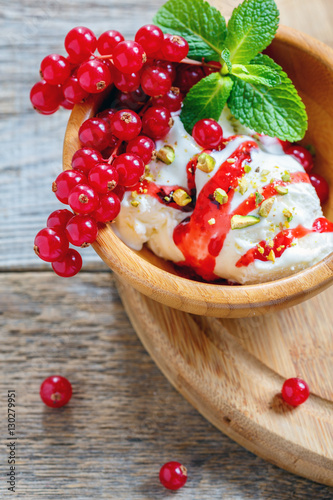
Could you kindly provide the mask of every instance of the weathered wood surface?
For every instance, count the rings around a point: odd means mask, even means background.
[[[1,344],[0,357],[1,442],[0,453],[1,475],[0,498],[16,498],[5,490],[4,476],[7,471],[5,444],[6,428],[6,390],[14,386],[18,395],[19,467],[18,498],[47,500],[56,498],[86,500],[93,498],[137,500],[156,500],[172,496],[160,487],[156,476],[160,463],[170,459],[179,459],[188,465],[191,477],[186,488],[177,494],[177,498],[189,500],[231,499],[273,500],[306,499],[333,500],[333,489],[297,477],[267,463],[246,451],[208,423],[173,389],[145,352],[129,323],[114,287],[111,275],[91,249],[83,252],[85,269],[102,270],[94,273],[84,272],[70,280],[62,280],[50,273],[26,273],[27,269],[45,270],[50,267],[36,258],[32,250],[33,235],[45,224],[48,213],[60,207],[50,188],[51,182],[61,169],[62,141],[69,112],[62,111],[50,117],[40,116],[30,108],[29,90],[37,79],[40,61],[48,53],[63,52],[63,38],[70,28],[76,25],[88,25],[98,34],[115,27],[131,38],[138,27],[149,21],[163,0],[117,1],[47,0],[43,3],[26,0],[0,0],[0,135],[1,139],[0,172],[0,269],[5,272],[0,275]],[[283,23],[304,31],[333,46],[333,13],[331,0],[277,0]],[[40,382],[53,371],[67,375],[74,384],[74,396],[69,406],[55,413],[41,405],[38,394]],[[227,16],[239,0],[225,0]],[[19,273],[7,272],[19,268]]]
[[[209,423],[173,389],[145,351],[130,325],[115,289],[112,276],[108,273],[82,273],[70,280],[62,280],[50,273],[9,273],[0,275],[1,331],[0,375],[1,433],[0,461],[1,465],[0,498],[89,500],[93,498],[113,500],[161,500],[173,496],[160,486],[157,477],[160,464],[171,459],[178,459],[189,467],[189,479],[186,487],[177,493],[177,499],[196,500],[331,500],[333,496],[332,489],[295,476],[251,454],[224,435]],[[17,496],[5,491],[4,475],[7,471],[5,445],[6,431],[6,393],[13,387],[17,392],[18,469]],[[67,407],[55,412],[41,404],[38,393],[41,381],[52,372],[60,372],[72,380],[74,391],[73,398]]]

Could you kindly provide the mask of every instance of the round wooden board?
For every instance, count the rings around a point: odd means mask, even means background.
[[[165,306],[145,296],[117,278],[118,290],[133,326],[146,349],[168,379],[202,415],[228,436],[257,455],[289,471],[320,483],[333,486],[333,328],[332,288],[301,305],[270,315],[243,319],[220,319],[191,315]],[[311,395],[305,404],[297,408],[290,407],[281,400],[280,392],[284,379],[299,375],[310,384]]]

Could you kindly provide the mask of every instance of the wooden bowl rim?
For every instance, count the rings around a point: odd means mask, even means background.
[[[93,246],[95,250],[111,269],[141,292],[169,306],[196,314],[206,314],[216,316],[224,309],[227,316],[227,311],[231,311],[231,316],[238,316],[237,311],[252,308],[252,314],[256,314],[256,308],[270,308],[275,305],[300,302],[306,296],[311,297],[331,284],[333,277],[333,253],[314,265],[290,276],[277,280],[260,284],[232,286],[197,282],[171,273],[144,259],[141,255],[124,244],[107,225],[99,231],[98,237]],[[106,95],[99,94],[74,107],[69,119],[64,139],[63,162],[63,169],[71,169],[71,157],[80,146],[77,131],[82,122],[95,114]],[[323,43],[308,35],[289,27],[281,25],[272,43],[282,43],[304,51],[311,50],[311,55],[333,70],[333,50]]]

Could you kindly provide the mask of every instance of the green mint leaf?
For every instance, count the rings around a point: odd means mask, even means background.
[[[256,64],[244,65],[234,64],[232,67],[232,74],[248,83],[259,84],[271,87],[278,86],[281,82],[281,78],[277,70],[268,66],[262,65],[254,65]]]
[[[158,11],[153,19],[156,24],[160,26],[162,30],[168,33],[184,37],[188,42],[190,47],[188,57],[199,60],[203,58],[207,60],[214,60],[219,61],[227,31],[225,19],[217,9],[211,6],[205,0],[168,0]]]
[[[268,66],[277,71],[281,79],[281,84],[270,88],[260,84],[246,82],[236,77],[228,102],[231,113],[243,124],[253,129],[258,133],[263,133],[270,136],[276,136],[282,140],[297,141],[303,138],[307,127],[307,116],[304,105],[292,82],[282,68],[266,55],[259,54],[252,61],[254,65],[259,65]]]
[[[230,51],[226,48],[222,50],[221,55],[221,63],[222,61],[225,63],[226,69],[227,70],[225,73],[226,75],[228,71],[230,73],[232,70],[232,65],[230,61]],[[223,66],[222,68],[222,74],[224,73]]]
[[[233,84],[232,79],[228,76],[223,77],[218,73],[213,73],[200,81],[190,89],[184,100],[180,117],[187,132],[191,134],[193,127],[197,121],[206,118],[211,118],[218,120],[230,94]]]
[[[246,0],[234,10],[228,24],[228,33],[225,42],[225,46],[229,49],[231,63],[241,63],[245,64],[251,61],[256,55],[267,47],[274,37],[278,27],[279,17],[279,12],[274,0]]]

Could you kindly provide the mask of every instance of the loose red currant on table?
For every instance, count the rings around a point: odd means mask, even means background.
[[[115,114],[111,119],[111,130],[114,135],[120,139],[128,141],[139,135],[142,126],[140,117],[133,111],[129,109],[125,109],[117,112]]]
[[[118,70],[124,73],[129,73],[138,72],[146,61],[146,55],[141,45],[134,41],[129,40],[125,40],[116,45],[113,51],[112,59],[114,64]]]
[[[322,204],[323,204],[328,200],[329,194],[329,186],[327,182],[321,175],[317,174],[310,174],[309,178],[311,183],[315,189],[321,203]]]
[[[103,162],[103,158],[100,152],[88,147],[85,147],[80,149],[75,152],[72,158],[72,162],[71,164],[73,169],[81,172],[86,175],[88,175],[89,171],[94,167],[99,164]]]
[[[163,465],[160,470],[159,477],[161,484],[166,488],[172,490],[177,490],[184,486],[187,480],[187,469],[179,462],[172,461]]]
[[[117,170],[112,166],[108,164],[98,164],[90,170],[88,177],[89,184],[95,189],[98,193],[105,194],[114,189],[118,183],[119,177]]]
[[[158,27],[149,23],[148,25],[142,26],[138,31],[135,36],[135,41],[139,43],[142,46],[146,53],[148,55],[152,54],[158,51],[162,46],[164,40],[164,36],[162,30]]]
[[[129,142],[126,148],[126,153],[134,154],[138,156],[143,160],[144,164],[148,164],[152,159],[153,153],[155,149],[155,144],[153,140],[147,137],[143,136],[138,136]]]
[[[187,41],[182,37],[177,35],[165,34],[164,37],[164,41],[162,45],[162,52],[164,56],[168,61],[177,62],[181,62],[187,55],[189,50],[189,46]]]
[[[193,128],[192,135],[195,140],[201,147],[209,149],[214,149],[218,147],[221,143],[223,136],[223,132],[221,127],[215,120],[211,119],[202,119],[195,124]]]
[[[67,34],[64,42],[66,51],[69,55],[70,62],[75,63],[80,63],[88,59],[95,50],[97,45],[97,41],[95,36],[93,32],[89,29],[85,27],[76,27],[71,30]]]
[[[42,400],[47,406],[57,408],[61,407],[65,405],[70,401],[72,394],[72,387],[69,381],[64,377],[56,375],[48,377],[41,385],[40,390],[40,395]]]
[[[110,222],[116,218],[120,211],[121,206],[120,205],[120,200],[116,192],[117,188],[122,188],[122,186],[117,186],[114,191],[100,196],[100,206],[96,211],[92,213],[92,217],[98,222],[107,223],[105,222]],[[123,187],[124,191],[123,192],[124,194],[125,190]]]
[[[143,133],[152,138],[153,139],[160,139],[164,137],[170,130],[173,124],[173,120],[171,116],[170,111],[166,108],[162,106],[154,106],[149,108],[144,114],[142,118],[142,125]]]
[[[100,35],[100,36],[97,41],[97,48],[98,52],[102,55],[110,55],[113,51],[117,44],[123,41],[124,41],[124,39],[123,35],[119,32],[115,30],[109,30]]]
[[[89,214],[97,209],[99,205],[99,197],[97,193],[91,186],[84,184],[80,184],[73,188],[68,197],[68,203],[73,211],[81,215]]]
[[[60,173],[55,180],[52,185],[52,190],[55,194],[59,201],[65,204],[68,204],[68,197],[73,188],[77,185],[81,183],[86,183],[87,179],[82,172],[70,170],[67,170]]]
[[[73,217],[73,213],[70,211],[66,209],[60,209],[55,211],[50,214],[47,220],[47,227],[53,229],[60,231],[65,231],[66,225],[71,218]]]
[[[152,106],[162,106],[167,108],[170,112],[174,112],[180,110],[182,105],[183,96],[180,92],[179,88],[175,87],[171,87],[171,88],[166,94],[156,97],[152,98]]]
[[[75,276],[82,268],[82,260],[81,256],[77,251],[73,249],[69,249],[65,256],[64,256],[62,260],[56,261],[51,264],[53,271],[59,276],[67,278]]]
[[[166,69],[155,66],[147,66],[142,70],[141,81],[141,85],[143,90],[147,95],[152,96],[157,96],[165,94],[170,90],[172,82]]]
[[[298,406],[303,403],[308,399],[310,393],[308,384],[303,380],[299,378],[290,378],[285,381],[282,388],[282,397],[284,401],[293,406]]]
[[[81,102],[88,97],[89,93],[84,90],[80,85],[76,76],[72,75],[72,76],[68,78],[62,87],[63,94],[66,100],[70,103],[77,104]]]
[[[69,221],[66,226],[66,235],[70,243],[76,246],[84,247],[88,246],[96,240],[98,232],[97,222],[89,215],[74,215]]]
[[[44,80],[43,80],[36,83],[32,88],[30,92],[30,99],[33,106],[37,111],[43,114],[47,115],[55,113],[58,109],[64,97],[61,88],[53,85],[51,85]]]
[[[68,241],[63,232],[53,229],[47,227],[38,232],[35,238],[34,243],[34,250],[37,256],[43,260],[47,262],[54,262],[54,261],[62,258],[66,253],[68,251],[69,245]]]
[[[91,147],[99,151],[105,150],[108,146],[111,133],[110,129],[107,122],[103,119],[99,118],[92,118],[85,121],[81,126],[79,130],[79,140],[83,146]]]
[[[86,91],[90,93],[97,93],[101,92],[112,83],[111,73],[107,65],[97,59],[93,59],[88,61],[81,64],[78,70],[77,76],[80,86]]]
[[[113,82],[116,88],[123,92],[132,92],[138,89],[140,85],[140,73],[136,72],[124,73],[120,71],[116,67],[112,70]]]
[[[125,153],[120,155],[116,157],[112,164],[113,167],[117,170],[119,177],[119,184],[124,186],[129,187],[133,186],[138,183],[141,177],[144,173],[144,162],[138,155]]]
[[[70,75],[71,70],[71,66],[68,60],[62,56],[57,54],[52,54],[47,56],[42,60],[40,70],[41,77],[47,82],[52,85],[60,85],[64,83]]]
[[[294,157],[297,161],[299,161],[307,173],[308,173],[312,170],[313,166],[313,158],[310,152],[305,148],[299,145],[291,145],[291,146],[286,149],[285,148],[285,153],[290,155]]]

